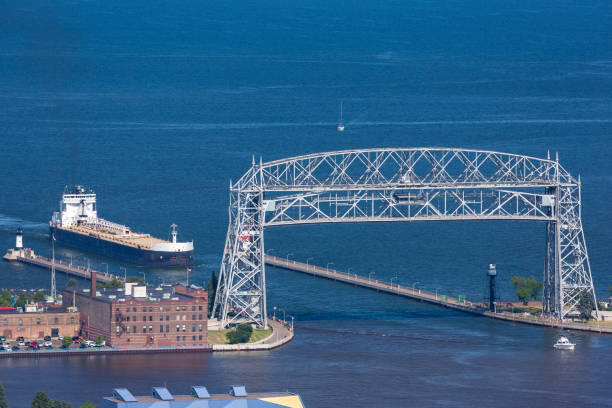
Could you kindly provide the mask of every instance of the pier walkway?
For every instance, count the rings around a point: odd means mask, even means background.
[[[356,274],[350,274],[331,269],[268,255],[265,255],[265,264],[310,275],[370,289],[385,293],[409,298],[443,307],[497,319],[535,325],[601,333],[612,333],[612,326],[563,321],[542,317],[506,312],[493,313],[479,305],[462,298],[453,298],[443,294],[430,292],[389,282],[381,281],[360,276]]]
[[[124,282],[124,278],[119,276],[89,269],[70,264],[65,263],[60,260],[55,260],[55,267],[56,273],[61,272],[73,277],[77,277],[88,280],[91,280],[91,273],[96,272],[96,281],[106,283],[114,279]],[[10,260],[40,267],[46,269],[51,270],[53,262],[52,259],[35,254],[33,250],[29,249],[22,249],[24,250],[14,251]]]

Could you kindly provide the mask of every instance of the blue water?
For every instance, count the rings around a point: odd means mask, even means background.
[[[612,4],[601,1],[475,1],[363,2],[352,1],[268,2],[52,1],[2,4],[0,22],[0,249],[13,246],[15,227],[24,226],[26,245],[48,255],[46,222],[57,207],[64,186],[74,181],[93,187],[98,194],[100,216],[165,238],[172,221],[179,225],[182,238],[195,240],[197,264],[190,280],[203,284],[218,266],[227,227],[228,184],[246,172],[253,156],[267,160],[328,150],[391,146],[445,146],[487,149],[539,156],[557,152],[564,167],[582,178],[584,226],[597,294],[605,298],[612,283],[610,254],[612,183]],[[607,373],[612,362],[612,337],[571,333],[578,346],[574,353],[555,353],[550,349],[557,331],[489,321],[388,296],[268,268],[268,301],[295,316],[297,335],[292,345],[269,353],[231,355],[75,358],[58,360],[0,361],[0,377],[14,406],[27,406],[38,388],[75,404],[109,394],[112,387],[122,385],[148,395],[150,386],[166,383],[177,392],[186,392],[192,383],[207,384],[214,392],[224,392],[227,384],[243,382],[253,391],[299,391],[308,407],[367,406],[612,406]],[[401,283],[480,300],[485,297],[487,263],[497,262],[502,297],[513,298],[509,278],[514,275],[542,275],[545,226],[536,223],[472,222],[282,227],[266,231],[266,246],[272,254],[314,263],[384,279],[397,275]],[[0,263],[0,287],[49,287],[49,275],[40,269]],[[118,273],[121,263],[60,247],[57,256],[96,267]],[[184,272],[129,267],[129,274],[142,274],[154,282],[184,280]],[[344,102],[345,133],[335,131],[340,99]]]

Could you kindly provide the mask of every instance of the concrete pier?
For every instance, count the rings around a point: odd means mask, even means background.
[[[89,269],[65,263],[60,260],[55,260],[55,267],[56,273],[60,272],[72,276],[88,280],[91,280],[91,273],[96,272],[96,281],[106,283],[114,279],[116,279],[123,282],[124,278],[119,276]],[[53,260],[36,254],[30,249],[12,249],[4,257],[5,260],[13,262],[19,262],[51,270],[53,262]]]
[[[506,312],[493,313],[481,306],[464,299],[449,297],[443,294],[430,292],[419,289],[404,286],[399,284],[371,279],[354,274],[350,274],[331,269],[277,257],[265,255],[265,263],[272,266],[303,273],[352,285],[366,288],[393,295],[405,297],[424,302],[469,313],[497,319],[534,325],[593,332],[612,334],[612,326],[555,320],[547,317],[528,316]]]

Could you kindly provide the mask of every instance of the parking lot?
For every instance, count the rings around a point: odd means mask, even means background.
[[[62,344],[62,338],[52,338],[48,336],[42,339],[29,340],[19,336],[16,340],[8,340],[0,336],[0,353],[23,352],[36,352],[42,350],[60,350],[83,349],[92,348],[96,349],[105,348],[105,344],[96,345],[95,342],[77,337],[73,337],[71,343],[66,345]]]

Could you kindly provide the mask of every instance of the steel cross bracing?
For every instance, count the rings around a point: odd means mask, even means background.
[[[574,178],[555,160],[488,151],[445,148],[399,148],[354,150],[314,154],[264,163],[255,163],[237,182],[230,185],[229,225],[213,311],[224,327],[241,322],[253,322],[266,327],[264,244],[264,228],[270,226],[317,223],[458,220],[524,220],[541,221],[547,223],[547,245],[545,253],[543,312],[561,319],[575,312],[580,298],[585,291],[596,300],[581,220],[580,181]]]

